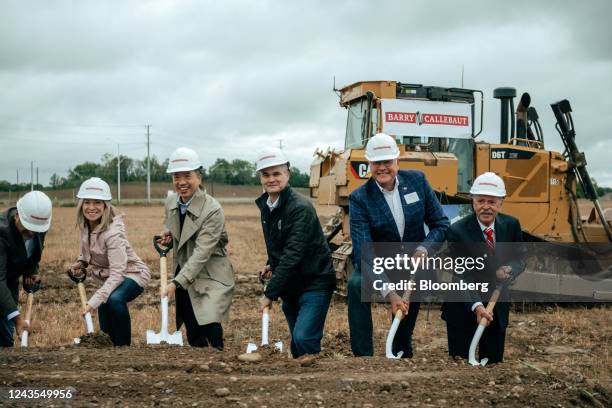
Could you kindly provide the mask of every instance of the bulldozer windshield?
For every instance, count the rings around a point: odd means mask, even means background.
[[[345,141],[345,149],[356,148],[362,148],[365,146],[365,142],[372,134],[373,129],[377,129],[377,110],[375,106],[372,107],[370,116],[368,113],[368,104],[366,99],[359,99],[348,106],[348,108]],[[368,123],[368,116],[371,118],[370,123]]]

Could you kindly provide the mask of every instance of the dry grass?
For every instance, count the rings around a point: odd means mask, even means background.
[[[258,197],[262,191],[261,185],[230,185],[215,183],[214,184],[204,179],[204,187],[208,193],[218,198],[253,198]],[[146,192],[146,184],[141,182],[121,183],[121,196],[122,200],[140,200],[144,201],[147,197]],[[64,203],[74,201],[79,187],[74,188],[55,190],[45,190],[45,193],[54,201]],[[165,199],[168,191],[173,189],[171,182],[157,182],[151,183],[151,198],[155,200]],[[0,203],[7,205],[13,205],[19,197],[28,191],[23,191],[18,193],[0,192]],[[117,190],[116,184],[110,184],[111,190],[115,198]],[[308,189],[302,188],[297,189],[303,194],[308,195]]]

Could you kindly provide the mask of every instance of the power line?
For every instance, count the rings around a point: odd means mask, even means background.
[[[91,145],[106,146],[114,144],[107,142],[106,143],[96,142],[82,141],[77,141],[57,140],[55,135],[52,140],[48,139],[39,139],[18,137],[11,141],[15,143],[20,143],[25,141],[34,143],[47,144],[62,144],[85,145],[89,146]],[[144,143],[140,141],[141,142],[119,142],[123,145],[144,145]]]
[[[49,120],[39,119],[35,119],[29,120],[19,119],[12,117],[4,115],[0,115],[0,121],[14,122],[21,123],[30,123],[45,124],[49,126],[77,127],[92,128],[115,128],[124,127],[128,128],[133,127],[139,127],[143,125],[139,124],[101,124],[70,122],[61,122]]]

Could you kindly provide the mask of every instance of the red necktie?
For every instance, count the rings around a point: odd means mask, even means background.
[[[488,250],[489,254],[494,252],[495,244],[493,237],[494,232],[492,228],[486,228],[484,231],[487,237],[486,243],[487,242]]]

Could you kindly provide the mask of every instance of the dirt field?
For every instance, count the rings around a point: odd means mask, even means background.
[[[230,323],[224,327],[226,346],[225,352],[165,346],[145,346],[144,336],[147,329],[159,330],[158,297],[158,257],[151,244],[151,236],[160,231],[163,208],[159,207],[124,207],[129,238],[136,251],[152,269],[154,278],[144,294],[131,303],[133,346],[129,348],[72,346],[72,339],[84,333],[76,289],[62,271],[77,258],[78,250],[73,208],[56,208],[41,268],[45,289],[36,295],[31,348],[0,350],[0,387],[74,388],[77,398],[69,403],[56,400],[40,406],[175,406],[309,407],[491,406],[602,407],[612,405],[612,307],[595,308],[543,306],[512,314],[507,339],[506,363],[477,369],[448,358],[446,352],[446,331],[437,305],[422,308],[415,334],[416,356],[410,361],[384,359],[384,341],[389,325],[389,313],[382,305],[374,307],[376,358],[359,359],[351,357],[344,299],[336,299],[329,310],[322,355],[312,366],[302,367],[285,354],[270,354],[260,363],[244,363],[237,360],[249,341],[259,342],[260,318],[256,310],[257,298],[261,293],[255,272],[266,259],[257,211],[253,205],[226,205],[231,258],[237,274],[237,285]],[[288,343],[289,339],[282,313],[276,305],[272,310],[270,337]],[[323,219],[332,215],[336,208],[320,207],[319,213]],[[94,281],[87,280],[87,291],[90,296],[95,289]],[[6,406],[16,406],[13,402],[0,400]],[[18,406],[36,406],[30,401]]]

